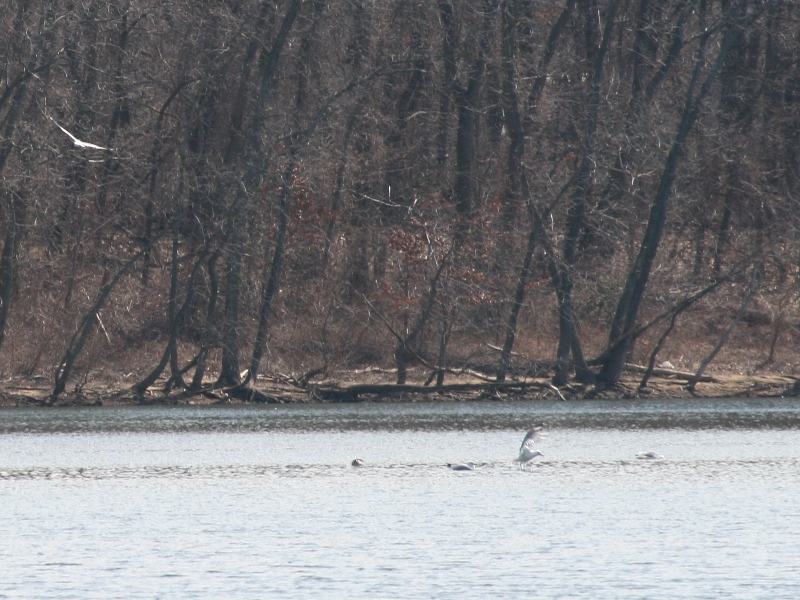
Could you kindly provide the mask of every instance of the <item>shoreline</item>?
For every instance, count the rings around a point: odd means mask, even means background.
[[[304,387],[290,384],[289,378],[263,378],[255,388],[205,388],[200,391],[189,392],[181,390],[164,395],[156,385],[144,397],[137,397],[131,390],[128,382],[108,380],[92,382],[69,389],[51,406],[48,401],[52,387],[40,379],[11,378],[0,383],[0,408],[45,408],[87,406],[218,405],[229,404],[313,404],[391,402],[456,402],[522,400],[575,400],[670,399],[713,398],[726,399],[768,397],[797,397],[800,379],[780,373],[766,372],[754,375],[716,373],[697,383],[694,392],[687,389],[686,375],[660,371],[651,377],[646,388],[639,390],[641,376],[633,365],[614,389],[598,390],[590,385],[572,384],[556,389],[547,378],[514,379],[500,384],[470,377],[450,377],[444,387],[425,386],[423,381],[411,381],[405,387],[388,383],[387,372],[379,369],[355,372],[342,372],[317,384]]]

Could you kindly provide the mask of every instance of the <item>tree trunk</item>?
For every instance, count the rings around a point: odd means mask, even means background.
[[[182,380],[182,372],[177,363],[177,341],[178,329],[181,323],[194,299],[196,281],[208,252],[204,252],[196,261],[191,273],[187,286],[186,295],[180,309],[175,312],[174,308],[170,310],[169,333],[168,343],[157,366],[141,381],[131,388],[141,397],[154,382],[161,376],[169,361],[171,368],[171,376],[168,387],[175,385],[184,388],[188,387]],[[170,304],[174,306],[176,302],[177,282],[174,277],[170,292]],[[173,261],[177,256],[173,254]]]
[[[557,296],[559,303],[559,339],[553,384],[557,386],[565,385],[569,378],[571,354],[579,371],[579,378],[585,382],[591,381],[594,377],[586,365],[578,335],[573,306],[573,271],[590,195],[591,176],[590,167],[595,162],[594,150],[598,121],[598,112],[601,99],[601,89],[603,66],[610,44],[618,5],[618,1],[614,0],[607,6],[603,31],[595,31],[596,7],[589,2],[580,4],[586,33],[584,62],[591,65],[591,74],[587,82],[585,114],[583,133],[581,160],[576,177],[572,204],[568,213]],[[595,47],[595,41],[600,38],[599,47]]]
[[[241,275],[245,238],[245,225],[248,213],[251,192],[255,187],[261,172],[257,164],[260,153],[260,137],[267,114],[266,103],[273,86],[279,60],[282,52],[288,41],[289,34],[302,5],[302,0],[292,0],[285,15],[280,29],[269,52],[262,56],[259,82],[259,91],[255,104],[254,113],[249,126],[247,143],[242,159],[245,165],[244,173],[231,208],[227,229],[230,235],[225,296],[225,313],[222,338],[222,362],[218,385],[223,386],[232,386],[240,383],[239,356],[239,305],[241,285]]]
[[[476,193],[475,172],[477,159],[479,99],[485,73],[487,56],[490,50],[492,38],[492,27],[497,4],[496,0],[482,0],[483,15],[481,37],[475,58],[471,66],[466,86],[454,79],[453,86],[458,121],[456,137],[456,163],[453,193],[456,210],[465,217],[471,217],[475,208]]]
[[[293,154],[284,173],[280,200],[278,210],[278,230],[268,279],[264,282],[259,314],[259,323],[252,354],[246,382],[256,382],[262,359],[265,354],[270,315],[272,311],[273,299],[278,289],[286,246],[286,237],[288,222],[288,203],[292,188],[291,183],[296,161]]]
[[[505,340],[501,354],[497,377],[498,382],[504,381],[510,364],[510,359],[517,332],[517,325],[519,316],[525,297],[525,290],[528,283],[531,265],[536,243],[536,229],[532,224],[529,231],[527,244],[525,253],[518,277],[514,298],[507,322]]]
[[[207,359],[210,347],[215,340],[212,332],[216,318],[216,307],[219,285],[216,267],[216,263],[220,254],[216,252],[209,257],[207,264],[207,269],[209,281],[209,297],[206,314],[206,319],[200,349],[195,360],[196,364],[195,370],[192,381],[190,385],[190,390],[201,390],[203,383],[203,379],[205,375]]]
[[[7,225],[2,251],[0,255],[0,353],[5,339],[7,320],[11,304],[13,287],[16,278],[17,262],[18,230],[21,223],[21,216],[25,208],[15,197],[15,193],[8,191],[6,195]]]
[[[153,238],[148,245],[131,258],[121,267],[110,281],[103,286],[90,310],[84,316],[81,323],[69,342],[63,357],[56,370],[54,388],[48,400],[48,405],[54,405],[65,389],[75,361],[80,355],[97,320],[99,312],[117,285],[133,267],[152,247],[161,238],[163,234]]]
[[[501,354],[497,377],[498,381],[504,381],[510,362],[510,358],[517,332],[518,319],[524,300],[537,238],[543,231],[543,225],[536,212],[524,172],[525,152],[525,125],[521,115],[519,96],[517,92],[518,80],[514,61],[517,54],[518,0],[503,0],[501,5],[502,17],[502,33],[503,101],[507,128],[510,139],[506,163],[507,167],[502,210],[504,227],[510,227],[516,210],[515,206],[524,188],[525,201],[529,208],[529,215],[532,220],[528,234],[526,249],[517,278],[516,288],[506,327],[506,336]],[[551,29],[545,49],[539,63],[539,71],[545,72],[555,52],[557,43],[574,6],[574,0],[569,0]],[[540,97],[544,90],[546,77],[540,75],[534,83],[528,114],[537,112]]]
[[[707,367],[711,363],[727,341],[749,305],[758,288],[759,282],[759,278],[760,264],[757,264],[753,269],[747,294],[743,302],[725,333],[709,355],[704,359],[693,377],[687,384],[687,388],[690,392],[694,392],[696,384],[701,378]]]
[[[407,377],[407,370],[415,356],[414,345],[426,326],[433,312],[439,288],[439,282],[445,267],[449,261],[447,257],[443,257],[434,276],[430,281],[428,293],[424,306],[410,330],[399,342],[394,353],[397,370],[397,384],[405,384]]]
[[[442,25],[443,32],[442,39],[442,60],[443,64],[441,88],[439,99],[439,108],[437,142],[437,165],[442,171],[446,168],[449,155],[448,151],[449,143],[449,117],[451,113],[453,90],[456,83],[457,67],[456,59],[457,37],[457,28],[454,20],[453,7],[450,0],[438,0],[439,15]]]
[[[9,158],[15,147],[16,131],[27,95],[30,79],[37,73],[51,64],[51,60],[47,59],[40,65],[41,56],[45,51],[45,34],[44,30],[46,10],[40,18],[38,38],[24,68],[14,82],[8,86],[0,105],[1,111],[6,101],[11,103],[3,120],[4,124],[0,146],[0,181],[5,180],[4,174]],[[17,268],[17,251],[19,232],[25,210],[25,206],[12,190],[6,190],[5,197],[7,223],[2,252],[0,256],[0,351],[3,346]],[[20,2],[15,20],[12,39],[20,48],[23,44],[23,36],[27,34],[25,18],[29,6],[29,2]]]
[[[716,59],[703,79],[702,75],[706,62],[705,50],[714,31],[704,29],[695,58],[694,71],[686,92],[680,123],[666,159],[657,190],[652,203],[647,225],[636,260],[630,272],[618,303],[609,336],[609,351],[603,363],[598,379],[599,384],[607,387],[616,385],[620,378],[633,342],[632,332],[635,326],[639,308],[659,245],[664,232],[670,198],[676,173],[686,142],[699,114],[703,102],[716,78],[732,44],[742,32],[738,19],[735,23],[727,22]],[[755,19],[757,13],[748,17],[748,22]]]

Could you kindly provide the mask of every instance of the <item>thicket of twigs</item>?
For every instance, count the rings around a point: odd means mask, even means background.
[[[402,384],[415,364],[441,384],[461,369],[476,369],[495,380],[546,372],[558,387],[572,380],[614,387],[626,362],[656,365],[666,360],[687,371],[768,369],[791,373],[797,368],[798,182],[800,171],[800,7],[788,1],[458,0],[324,1],[320,0],[172,2],[157,0],[10,1],[2,15],[0,102],[0,369],[4,374],[53,378],[53,402],[69,386],[106,373],[143,393],[157,382],[176,388],[252,385],[263,372],[318,377],[340,369],[389,366]]]

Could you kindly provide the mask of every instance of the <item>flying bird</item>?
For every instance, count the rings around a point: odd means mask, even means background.
[[[468,462],[466,463],[448,463],[447,466],[451,469],[455,471],[471,471],[475,470],[475,464],[472,462]]]
[[[71,133],[55,121],[52,117],[47,117],[61,130],[71,139],[73,144],[75,148],[90,149],[105,151],[111,151],[111,148],[104,147],[83,141],[77,138]]]
[[[520,447],[519,456],[513,461],[520,463],[522,467],[536,457],[544,455],[539,451],[534,449],[535,442],[543,436],[544,423],[533,426],[527,433]]]

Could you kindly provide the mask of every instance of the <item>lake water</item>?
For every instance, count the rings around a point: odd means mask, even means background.
[[[544,402],[155,408],[13,409],[0,411],[0,599],[221,598],[800,598],[800,402],[777,399],[716,401]],[[512,462],[526,429],[535,421],[546,421],[549,434],[539,445],[544,455],[524,471]],[[452,472],[445,464],[470,460],[479,464],[474,472]],[[649,449],[665,455],[664,460],[637,461],[636,454]],[[365,461],[363,468],[349,466],[356,455]]]

